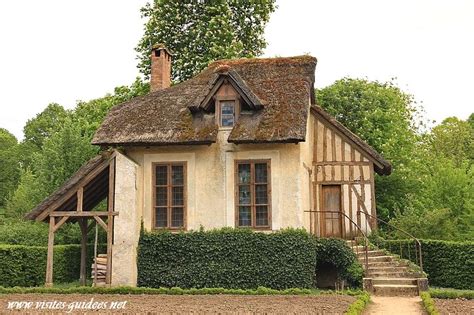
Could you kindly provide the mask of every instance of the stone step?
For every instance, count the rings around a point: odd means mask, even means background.
[[[380,250],[368,250],[367,253],[368,256],[370,257],[379,256],[383,256],[387,254]],[[365,256],[365,251],[360,251],[355,254],[359,257],[364,258]]]
[[[368,258],[368,262],[389,262],[393,261],[393,257],[391,256],[386,255],[382,256],[369,256]],[[358,260],[362,262],[366,261],[365,260],[365,257],[358,257]]]
[[[409,264],[405,262],[389,261],[369,261],[368,264],[369,268],[374,267],[407,267],[408,265]],[[360,262],[363,264],[366,262],[364,261]]]
[[[417,279],[415,278],[373,278],[372,281],[373,285],[417,285]]]
[[[379,267],[371,267],[369,266],[368,272],[407,272],[408,270],[409,269],[405,266],[397,266]]]
[[[375,278],[406,278],[419,277],[422,276],[416,273],[402,271],[400,272],[386,272],[384,271],[380,272],[376,272],[368,270],[370,271],[366,273],[366,277],[377,279]]]
[[[377,285],[373,285],[373,287],[374,295],[383,296],[415,296],[419,294],[417,285],[405,285],[399,284],[395,285],[387,284],[375,284]]]

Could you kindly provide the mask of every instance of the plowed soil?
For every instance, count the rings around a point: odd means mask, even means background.
[[[458,299],[433,299],[436,307],[441,314],[474,314],[474,300]]]
[[[72,306],[84,308],[71,311],[72,314],[78,314],[98,312],[103,313],[141,314],[198,313],[215,313],[224,314],[237,313],[244,314],[257,313],[286,314],[290,313],[333,314],[342,314],[356,298],[350,296],[334,295],[304,296],[300,295],[294,296],[290,295],[286,296],[248,296],[226,295],[100,295],[74,294],[68,295],[54,294],[14,294],[10,295],[0,295],[0,312],[5,313],[13,312],[25,314],[48,314],[67,313]],[[29,309],[8,310],[8,302],[15,301],[33,302]],[[111,302],[122,302],[123,308],[115,309],[110,309]],[[37,305],[45,305],[50,307],[43,310],[36,309]],[[91,308],[96,301],[96,309]],[[41,302],[50,302],[50,304],[41,304]]]

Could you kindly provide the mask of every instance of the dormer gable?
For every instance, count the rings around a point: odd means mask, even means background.
[[[192,112],[196,112],[202,110],[207,112],[211,111],[215,105],[215,99],[218,92],[222,95],[223,94],[222,89],[224,86],[224,91],[229,91],[228,93],[236,93],[242,104],[252,110],[258,110],[263,108],[264,102],[256,95],[252,91],[246,83],[234,69],[227,65],[221,65],[215,69],[213,74],[207,85],[208,89],[206,94],[202,98],[198,99],[195,103],[188,107]],[[230,91],[231,87],[232,91]]]

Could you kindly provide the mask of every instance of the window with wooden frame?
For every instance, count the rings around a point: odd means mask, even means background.
[[[186,163],[182,162],[173,162],[171,163],[157,163],[153,164],[153,181],[154,187],[153,191],[154,219],[154,228],[161,229],[184,229],[186,224]]]
[[[271,172],[270,165],[270,160],[250,160],[246,161],[236,161],[235,181],[236,227],[248,227],[258,229],[271,229],[271,187],[270,176]]]
[[[219,127],[226,128],[232,128],[237,121],[240,113],[240,103],[238,97],[234,98],[228,97],[216,97],[217,121]]]

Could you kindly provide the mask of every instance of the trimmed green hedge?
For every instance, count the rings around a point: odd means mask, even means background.
[[[0,286],[10,287],[15,286],[34,286],[43,285],[45,281],[47,247],[18,245],[10,245],[0,244]],[[53,281],[57,283],[63,283],[75,281],[79,279],[80,259],[80,245],[54,245],[53,277]],[[93,246],[88,246],[88,259],[87,268],[92,264]],[[102,251],[104,246],[101,246]],[[90,269],[87,273],[90,274]]]
[[[310,288],[315,287],[317,255],[319,251],[322,259],[326,259],[334,263],[343,276],[353,276],[353,272],[347,271],[348,266],[356,266],[356,257],[343,240],[317,240],[305,231],[290,229],[272,233],[260,233],[245,229],[225,229],[191,232],[174,234],[167,232],[142,233],[138,250],[138,285],[145,287],[171,287],[192,288],[219,287],[231,289],[254,289],[258,287],[266,287],[274,289],[301,288]]]
[[[468,290],[446,289],[430,289],[429,292],[431,296],[431,297],[435,298],[446,299],[467,299],[471,300],[474,299],[474,290]]]
[[[436,307],[436,306],[430,295],[431,294],[427,292],[423,292],[420,294],[422,301],[423,305],[426,311],[429,315],[438,315],[440,314]]]
[[[452,241],[430,240],[420,240],[422,249],[423,265],[423,269],[428,275],[429,282],[432,286],[456,288],[459,289],[474,289],[474,241],[468,241],[460,242]],[[379,239],[376,241],[377,245],[390,250],[392,248],[394,253],[399,254],[400,248],[400,244],[402,249],[402,257],[414,261],[414,245],[412,240],[395,240],[383,241]]]

